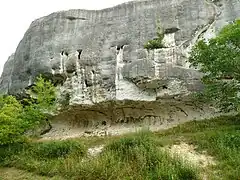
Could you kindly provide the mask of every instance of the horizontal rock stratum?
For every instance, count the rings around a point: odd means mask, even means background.
[[[150,0],[144,1],[129,2],[111,8],[100,10],[73,10],[57,12],[36,20],[32,23],[19,44],[15,52],[6,62],[0,81],[0,92],[14,94],[19,93],[27,87],[32,85],[36,76],[42,74],[49,78],[53,79],[58,88],[59,100],[70,108],[56,116],[56,120],[63,121],[69,125],[76,124],[81,127],[96,126],[103,126],[114,123],[134,123],[141,122],[156,125],[204,117],[212,115],[212,110],[202,105],[197,105],[188,98],[189,93],[203,89],[200,81],[201,75],[197,70],[190,68],[187,59],[191,47],[201,38],[212,38],[220,28],[240,17],[240,0]],[[142,47],[148,40],[156,38],[157,21],[164,31],[164,40],[165,48],[151,50],[147,50]]]

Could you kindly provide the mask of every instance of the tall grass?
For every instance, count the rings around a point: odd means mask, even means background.
[[[229,129],[226,131],[223,130],[219,131],[207,131],[209,132],[195,134],[191,139],[191,142],[197,145],[199,150],[207,150],[208,153],[213,156],[216,157],[217,161],[217,166],[214,167],[214,171],[216,171],[219,177],[224,177],[227,179],[238,179],[240,178],[240,128],[238,127],[239,129]]]
[[[116,140],[106,146],[104,151],[97,159],[93,159],[91,163],[82,166],[84,173],[79,174],[82,179],[136,179],[143,180],[147,179],[151,180],[159,179],[168,180],[170,179],[175,180],[198,179],[198,174],[195,168],[190,166],[189,164],[185,164],[177,158],[172,157],[166,152],[160,149],[156,144],[152,135],[148,132],[139,132],[137,134]]]
[[[11,146],[0,146],[0,166],[11,166],[41,175],[44,175],[49,177],[60,176],[66,179],[82,179],[86,180],[97,179],[101,180],[110,179],[122,180],[123,179],[140,179],[138,180],[153,179],[171,180],[178,179],[199,179],[199,173],[203,173],[210,179],[239,179],[240,175],[240,116],[224,116],[213,119],[201,121],[193,121],[162,132],[152,134],[146,131],[139,132],[135,134],[125,135],[122,137],[82,139],[81,142],[78,140],[58,141],[26,144]],[[209,166],[203,169],[197,169],[162,150],[161,145],[171,145],[177,141],[184,141],[195,144],[199,152],[204,151],[213,156],[216,163],[216,166]],[[105,144],[104,151],[94,158],[87,155],[87,150],[86,146],[99,145],[99,143]]]
[[[131,179],[146,180],[150,179],[175,180],[198,179],[198,173],[196,169],[176,158],[172,157],[166,152],[156,145],[154,137],[150,132],[140,132],[115,140],[113,140],[106,145],[102,153],[93,158],[86,155],[86,148],[78,141],[61,141],[38,143],[31,144],[22,148],[20,153],[16,154],[13,153],[10,157],[5,159],[5,165],[12,166],[42,175],[48,176],[50,177],[58,175],[68,179],[100,180],[119,179]]]
[[[42,175],[46,175],[53,176],[58,174],[62,167],[64,167],[67,159],[71,159],[72,158],[80,160],[87,154],[87,149],[83,144],[78,141],[70,140],[65,141],[56,141],[46,142],[34,143],[19,145],[11,146],[7,148],[5,147],[0,147],[0,152],[5,156],[2,156],[0,166],[15,167],[22,169]]]
[[[189,122],[163,132],[157,133],[160,138],[164,138],[167,143],[176,143],[173,141],[179,141],[179,137],[181,137],[180,141],[186,141],[195,145],[198,151],[207,151],[207,153],[215,158],[216,162],[216,166],[211,167],[213,168],[208,167],[209,172],[213,179],[227,179],[236,180],[240,179],[240,116],[238,115],[236,116],[223,116],[215,118],[209,120]]]

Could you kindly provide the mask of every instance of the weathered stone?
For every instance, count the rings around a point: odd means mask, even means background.
[[[200,81],[201,75],[197,70],[190,68],[187,59],[191,47],[201,38],[211,38],[226,24],[240,17],[240,2],[236,0],[225,1],[221,0],[217,2],[200,0],[150,0],[125,3],[111,8],[96,11],[80,10],[73,10],[57,12],[36,20],[32,23],[18,46],[14,56],[11,56],[5,65],[3,73],[0,79],[0,92],[15,94],[32,85],[35,77],[41,73],[53,79],[58,88],[60,102],[70,106],[71,111],[62,111],[56,119],[62,118],[74,122],[83,127],[94,126],[98,122],[135,123],[139,121],[156,124],[162,122],[169,122],[173,119],[181,120],[198,118],[202,116],[207,116],[211,111],[203,111],[187,98],[192,91],[198,91],[202,89],[202,85]],[[156,32],[158,19],[165,33],[163,41],[165,48],[146,51],[143,46],[148,40],[156,38]],[[179,108],[175,108],[176,104]]]
[[[9,93],[9,89],[11,85],[12,81],[11,78],[12,72],[14,65],[14,54],[12,54],[8,59],[4,66],[4,70],[1,76],[0,81],[0,93],[7,94]],[[29,73],[30,69],[28,72]]]

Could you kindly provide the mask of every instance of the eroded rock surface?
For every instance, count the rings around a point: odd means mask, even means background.
[[[190,68],[187,59],[189,51],[194,43],[203,37],[210,38],[214,36],[218,30],[226,24],[240,17],[240,2],[236,0],[221,0],[217,1],[197,0],[150,0],[125,3],[111,8],[96,11],[82,10],[73,10],[57,12],[36,20],[31,25],[20,42],[14,55],[10,57],[5,66],[0,81],[0,92],[14,94],[20,92],[25,88],[32,85],[36,76],[40,73],[53,80],[58,87],[59,101],[65,109],[54,119],[68,123],[72,122],[84,127],[93,126],[100,124],[147,122],[155,126],[163,122],[189,120],[213,115],[214,110],[195,104],[189,97],[190,92],[202,90],[202,85],[200,81],[201,75],[197,70]],[[144,43],[151,39],[156,38],[157,21],[159,21],[165,33],[163,42],[166,48],[151,50],[147,50],[143,48]]]

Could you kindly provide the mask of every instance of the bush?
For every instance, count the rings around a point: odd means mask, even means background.
[[[83,156],[86,154],[86,149],[84,145],[78,141],[68,140],[64,140],[66,141],[57,141],[43,142],[32,144],[30,148],[27,152],[27,154],[31,154],[32,157],[43,159],[66,158],[65,157],[67,156],[74,153],[75,154],[82,157]]]
[[[23,150],[26,146],[26,144],[18,143],[13,144],[15,145],[10,144],[12,145],[1,145],[0,148],[0,166],[4,166],[6,165],[8,166],[11,161],[13,157],[14,156],[18,156]]]
[[[152,40],[150,40],[146,43],[144,44],[144,48],[148,50],[158,49],[160,48],[164,48],[164,45],[162,41],[163,41],[164,35],[164,34],[160,26],[161,25],[158,25],[157,30],[157,38]]]
[[[165,47],[164,46],[162,42],[162,39],[160,38],[156,38],[158,39],[150,40],[144,45],[144,47],[145,49],[150,50],[157,49]]]
[[[70,168],[75,168],[78,164],[82,162],[82,158],[87,154],[87,150],[85,146],[79,141],[71,140],[65,140],[63,141],[40,142],[36,143],[16,144],[12,145],[0,146],[0,166],[12,166],[21,169],[37,173],[37,174],[42,175],[52,176],[57,175],[61,175],[63,176],[71,174]]]

